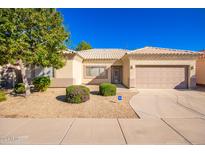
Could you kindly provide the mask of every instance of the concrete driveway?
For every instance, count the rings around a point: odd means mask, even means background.
[[[201,118],[205,117],[205,92],[190,90],[184,90],[164,89],[155,89],[151,90],[137,90],[140,92],[136,95],[130,100],[130,104],[132,107],[142,119],[147,118]]]
[[[140,92],[131,99],[130,104],[135,111],[140,117],[142,121],[144,121],[152,119],[152,121],[160,120],[166,124],[179,135],[185,139],[188,143],[193,144],[205,144],[205,89],[195,90],[176,90],[168,89],[170,90],[162,89],[155,89],[153,90],[137,90]]]

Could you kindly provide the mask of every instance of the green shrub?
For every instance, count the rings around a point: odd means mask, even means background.
[[[19,83],[15,85],[14,89],[15,93],[20,94],[22,94],[26,92],[25,84],[23,83]]]
[[[33,84],[35,89],[39,91],[46,91],[47,89],[50,85],[51,81],[49,77],[41,76],[39,77],[37,77],[33,79]]]
[[[6,94],[2,91],[0,89],[0,102],[7,100],[6,99]]]
[[[101,85],[100,83],[99,89],[100,95],[105,96],[115,96],[116,94],[116,86],[114,84],[108,83],[102,83]]]
[[[86,101],[89,100],[90,96],[90,92],[89,88],[88,88],[84,86],[76,85],[72,85],[74,86],[70,86],[66,88],[66,101],[70,103],[81,103]]]

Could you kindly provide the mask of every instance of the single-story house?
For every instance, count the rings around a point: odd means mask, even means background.
[[[197,78],[195,79],[198,81],[196,81],[198,85],[202,85],[205,86],[205,50],[201,52],[203,52],[203,56],[202,54],[198,59],[196,63],[196,74]]]
[[[147,47],[131,51],[127,50],[119,49],[93,49],[76,52],[70,52],[72,51],[64,52],[67,58],[67,62],[65,66],[58,70],[54,70],[52,74],[53,75],[51,87],[65,87],[72,84],[99,84],[103,82],[109,82],[117,84],[122,84],[128,88],[191,88],[195,88],[196,84],[196,62],[201,53],[192,51],[169,49],[165,48]]]
[[[205,56],[202,56],[202,52],[197,52],[185,50],[180,50],[163,48],[151,47],[145,47],[140,49],[135,50],[113,49],[93,49],[81,51],[77,52],[70,50],[64,52],[67,61],[64,67],[58,70],[51,68],[44,68],[33,66],[27,68],[27,77],[31,82],[31,79],[37,76],[50,76],[52,80],[51,87],[67,87],[68,85],[91,84],[99,84],[105,82],[110,82],[116,84],[122,84],[128,88],[175,88],[196,88],[196,82],[199,84],[205,84],[205,71],[203,70],[205,67]]]

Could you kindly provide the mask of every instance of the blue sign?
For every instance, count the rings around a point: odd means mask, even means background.
[[[118,96],[118,101],[121,101],[122,100],[122,96]]]

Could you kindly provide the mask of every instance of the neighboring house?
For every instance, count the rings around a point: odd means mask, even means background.
[[[197,81],[196,81],[198,85],[204,85],[205,86],[205,50],[203,51],[202,51],[204,54],[202,56],[201,55],[197,61],[196,66],[196,73]]]
[[[72,84],[99,84],[103,82],[109,82],[117,84],[122,84],[129,88],[137,87],[135,88],[194,88],[196,85],[196,60],[202,54],[195,52],[191,51],[170,49],[163,48],[147,47],[131,51],[120,49],[92,49],[83,51],[75,52],[64,52],[67,58],[67,62],[65,66],[58,70],[54,70],[52,82],[51,87],[66,87]]]

